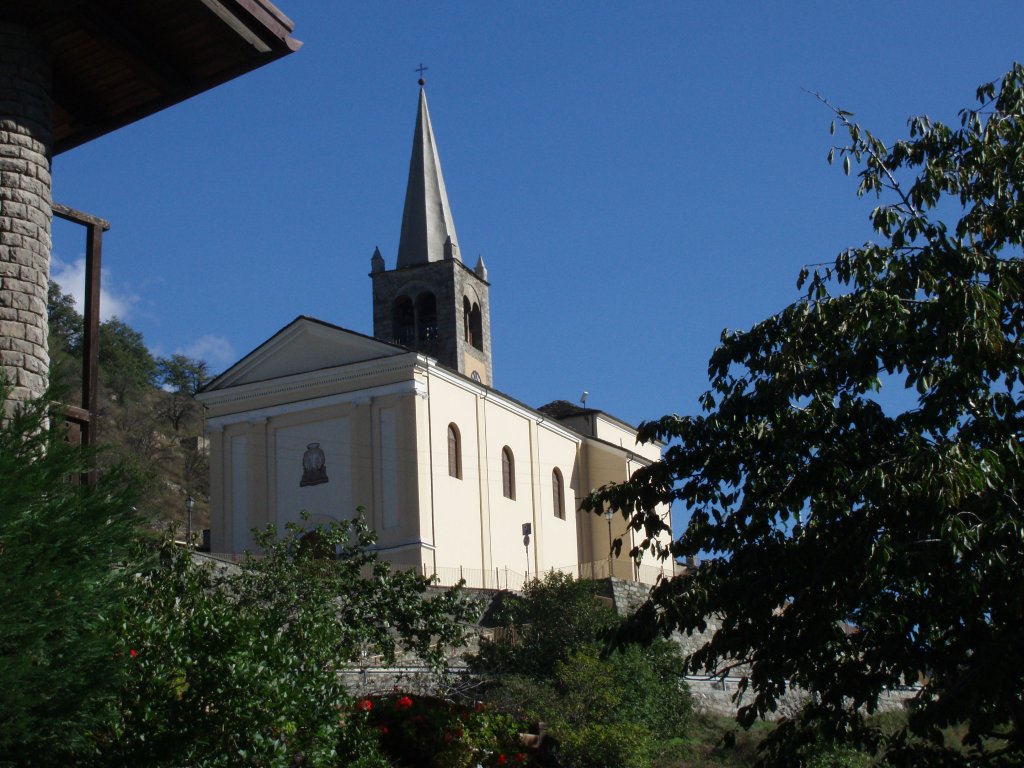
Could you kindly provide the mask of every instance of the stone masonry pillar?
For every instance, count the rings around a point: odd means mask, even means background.
[[[51,74],[48,53],[26,26],[0,22],[0,364],[14,390],[4,406],[5,413],[16,403],[42,394],[48,385],[49,359],[47,343],[47,296],[51,242],[51,186],[50,163],[52,144]]]

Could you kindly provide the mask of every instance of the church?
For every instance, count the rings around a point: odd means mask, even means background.
[[[451,584],[463,578],[469,588],[520,588],[525,578],[555,570],[586,578],[614,578],[652,583],[673,568],[647,554],[637,563],[628,554],[638,533],[627,528],[622,517],[577,512],[580,498],[605,483],[626,480],[635,469],[660,458],[659,445],[637,445],[635,428],[602,411],[559,400],[534,409],[495,388],[492,360],[488,270],[481,259],[471,268],[462,261],[422,81],[396,265],[390,270],[378,248],[371,258],[373,337],[301,315],[208,384],[198,396],[207,410],[211,468],[211,552],[231,557],[255,548],[252,529],[295,522],[308,526],[354,517],[358,508],[376,532],[378,553],[383,559]],[[610,542],[622,538],[621,554],[613,555]]]

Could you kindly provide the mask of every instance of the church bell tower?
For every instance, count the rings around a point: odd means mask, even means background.
[[[423,352],[449,367],[488,386],[493,386],[487,271],[481,257],[473,270],[462,262],[421,78],[418,108],[396,267],[388,271],[379,249],[375,250],[371,262],[374,334],[377,338]]]

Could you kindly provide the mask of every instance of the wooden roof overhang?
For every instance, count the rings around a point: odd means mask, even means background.
[[[295,24],[267,0],[4,0],[0,5],[0,20],[25,24],[48,46],[51,55],[54,143],[53,154],[59,154],[191,97],[297,50],[302,44],[290,36]]]

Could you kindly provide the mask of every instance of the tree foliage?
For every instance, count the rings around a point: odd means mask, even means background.
[[[0,629],[0,765],[71,765],[87,744],[87,733],[104,719],[116,696],[117,680],[112,617],[126,585],[120,566],[131,544],[135,527],[133,507],[137,496],[136,482],[118,466],[103,473],[94,488],[78,482],[81,475],[94,467],[94,456],[87,450],[64,442],[60,415],[49,415],[45,399],[24,404],[10,419],[0,421],[0,605],[4,606]],[[5,398],[9,388],[0,385],[0,399]]]
[[[210,378],[208,366],[205,361],[191,358],[181,354],[175,354],[167,358],[159,358],[156,362],[156,377],[164,392],[158,409],[161,416],[167,419],[176,432],[200,406],[194,399],[195,394]]]
[[[813,693],[801,718],[776,730],[765,759],[785,763],[787,750],[813,738],[844,739],[871,747],[883,741],[863,720],[887,688],[922,681],[906,729],[883,744],[897,763],[1019,765],[1024,759],[1024,513],[1024,413],[1022,407],[1024,280],[1021,239],[1024,234],[1024,69],[1017,65],[1000,80],[977,89],[978,108],[962,110],[958,127],[917,116],[909,121],[909,137],[888,146],[852,121],[850,112],[833,110],[849,141],[828,154],[859,170],[859,194],[878,197],[870,218],[880,240],[843,251],[833,262],[801,272],[802,299],[744,332],[725,332],[709,363],[710,386],[698,416],[669,416],[641,426],[640,439],[670,442],[662,460],[638,471],[625,483],[598,491],[584,506],[611,505],[650,537],[664,528],[654,505],[674,501],[690,515],[670,554],[707,558],[694,574],[659,584],[642,616],[648,630],[703,630],[707,616],[720,615],[723,627],[688,661],[694,671],[717,670],[738,661],[750,663],[741,722],[769,713],[790,685]],[[966,723],[963,752],[944,749],[939,729]],[[886,393],[906,389],[908,407]]]
[[[374,535],[360,519],[321,529],[311,537],[295,525],[279,540],[268,530],[259,537],[266,554],[248,559],[239,567],[197,563],[189,552],[166,542],[152,567],[138,575],[137,587],[124,604],[118,660],[127,678],[116,716],[98,736],[97,751],[103,764],[160,766],[375,765],[377,736],[351,717],[352,699],[338,673],[367,653],[379,655],[388,663],[407,653],[437,663],[448,646],[459,643],[470,607],[455,589],[428,595],[428,580],[407,571],[393,571],[373,554]]]
[[[51,337],[56,340],[58,348],[72,355],[80,355],[82,347],[82,338],[84,330],[84,320],[81,314],[76,310],[74,296],[64,293],[59,285],[51,280],[48,284],[48,300],[47,305],[49,330]],[[51,353],[55,346],[51,345]]]
[[[595,582],[575,579],[569,575],[552,571],[542,579],[532,579],[525,586],[521,597],[508,595],[497,612],[496,622],[503,630],[505,638],[497,642],[483,642],[479,652],[470,660],[478,670],[494,673],[517,673],[539,678],[551,676],[558,661],[563,661],[582,645],[597,642],[619,624],[619,619],[612,609],[597,602]]]
[[[63,293],[60,286],[51,280],[48,285],[48,346],[50,358],[50,378],[51,394],[55,397],[70,402],[76,401],[79,397],[82,366],[82,342],[84,330],[84,320],[75,307],[75,301],[72,295]]]
[[[181,354],[175,354],[167,358],[160,358],[157,362],[157,374],[159,382],[168,391],[188,396],[193,397],[210,378],[209,366],[205,361],[188,357]]]
[[[153,385],[156,373],[156,362],[145,345],[142,334],[117,318],[113,318],[99,325],[99,364],[101,381],[119,403],[123,403]]]
[[[621,622],[619,615],[595,599],[595,582],[574,579],[566,574],[551,572],[542,579],[530,580],[521,596],[509,597],[496,622],[505,630],[494,641],[483,641],[478,654],[469,661],[476,670],[497,673],[484,697],[502,709],[510,709],[547,724],[553,746],[549,751],[550,764],[571,768],[618,768],[647,766],[666,741],[684,736],[691,714],[691,698],[683,677],[683,662],[677,645],[663,640],[645,646],[630,644],[606,654],[606,641]]]

